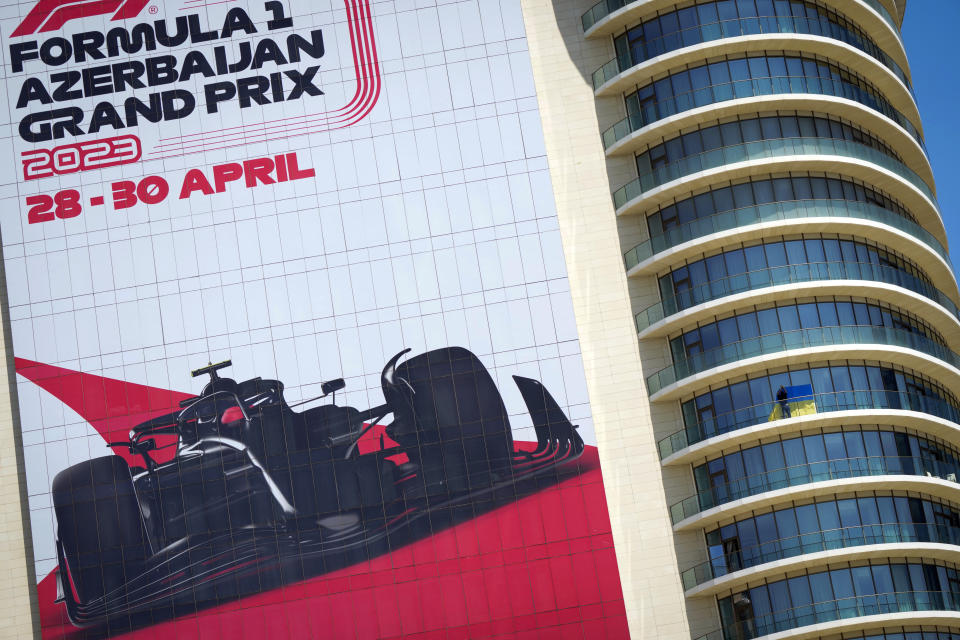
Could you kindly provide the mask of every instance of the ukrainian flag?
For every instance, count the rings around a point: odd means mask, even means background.
[[[785,387],[789,409],[789,417],[795,417],[817,413],[813,392],[812,385],[798,385],[794,386]],[[778,401],[769,416],[768,421],[773,421],[787,417],[784,413],[783,408]]]

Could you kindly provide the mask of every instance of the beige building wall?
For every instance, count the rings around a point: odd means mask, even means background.
[[[9,316],[3,260],[0,253],[0,316],[2,323],[0,334],[0,352],[5,354],[4,366],[0,367],[0,639],[27,638],[40,637],[39,618],[37,614],[37,600],[24,467],[20,434],[19,413],[16,398],[16,384],[10,334]]]
[[[635,638],[691,638],[679,575],[677,553],[667,508],[664,483],[675,483],[673,495],[689,495],[693,488],[686,468],[676,471],[677,478],[662,474],[653,428],[654,417],[668,421],[662,435],[678,430],[673,412],[653,417],[645,386],[640,347],[630,313],[632,297],[649,299],[639,309],[657,300],[651,277],[628,287],[622,254],[646,236],[636,218],[616,218],[611,197],[611,186],[630,180],[630,158],[607,164],[600,138],[600,129],[624,117],[622,101],[616,98],[595,99],[589,73],[613,57],[612,45],[605,39],[584,39],[580,19],[592,2],[581,0],[522,0],[524,17],[573,300],[631,634]],[[709,599],[703,599],[704,612],[691,612],[699,623],[693,632],[704,633],[719,626]],[[663,345],[643,354],[650,372],[670,363]],[[689,541],[690,554],[703,552],[693,533]]]

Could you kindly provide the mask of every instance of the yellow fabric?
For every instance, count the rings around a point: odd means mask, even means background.
[[[809,398],[788,402],[790,410],[790,417],[795,417],[817,413],[815,402],[814,398]],[[782,406],[778,403],[774,407],[769,416],[768,421],[778,420],[784,418]]]

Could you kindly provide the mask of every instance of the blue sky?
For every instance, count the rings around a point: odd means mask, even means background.
[[[911,70],[912,80],[922,120],[927,148],[934,170],[939,203],[947,231],[950,253],[955,265],[960,265],[960,167],[960,41],[960,0],[908,0],[906,14],[902,31]]]

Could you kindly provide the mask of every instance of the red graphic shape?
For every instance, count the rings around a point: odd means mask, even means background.
[[[127,640],[235,638],[397,639],[440,640],[455,638],[626,640],[629,635],[596,447],[587,447],[579,461],[582,473],[554,486],[370,561],[119,636]],[[55,575],[53,571],[37,585],[43,638],[83,638],[85,632],[70,625],[62,605],[55,604]],[[545,528],[544,521],[561,504],[564,529]]]
[[[100,15],[112,15],[111,20],[119,20],[137,17],[150,0],[40,0],[13,32],[12,37],[31,35],[35,33],[53,31],[62,28],[65,23],[71,20]]]
[[[335,110],[312,115],[292,117],[219,129],[207,129],[199,133],[162,138],[154,151],[150,152],[150,159],[159,159],[214,149],[235,147],[287,137],[299,136],[345,128],[357,124],[369,115],[378,101],[382,83],[376,46],[370,0],[344,0],[348,23],[355,69],[356,87],[354,95],[345,106]]]
[[[86,420],[108,442],[128,440],[128,431],[134,426],[158,416],[180,410],[178,402],[194,395],[137,384],[44,364],[21,358],[14,358],[17,373],[30,380],[57,398]],[[175,450],[171,447],[153,452],[153,456],[157,462],[165,462],[173,457]],[[134,465],[142,465],[143,461],[121,447],[113,451]],[[157,436],[157,446],[164,446],[174,441],[176,436]]]
[[[577,464],[580,473],[550,487],[384,555],[350,567],[117,636],[128,640],[226,638],[350,638],[356,640],[537,639],[626,640],[629,636],[620,581],[596,447],[587,446]],[[189,394],[137,384],[16,358],[16,372],[37,384],[89,421],[106,440],[126,438],[127,431],[137,423],[175,410]],[[37,584],[43,638],[84,638],[87,633],[69,623],[63,604],[56,604],[55,570]],[[382,427],[377,426],[360,442],[361,453],[379,448]],[[537,443],[517,442],[518,448],[533,450]]]
[[[99,206],[104,204],[104,198],[101,196],[95,196],[90,199],[90,202],[91,206]]]

